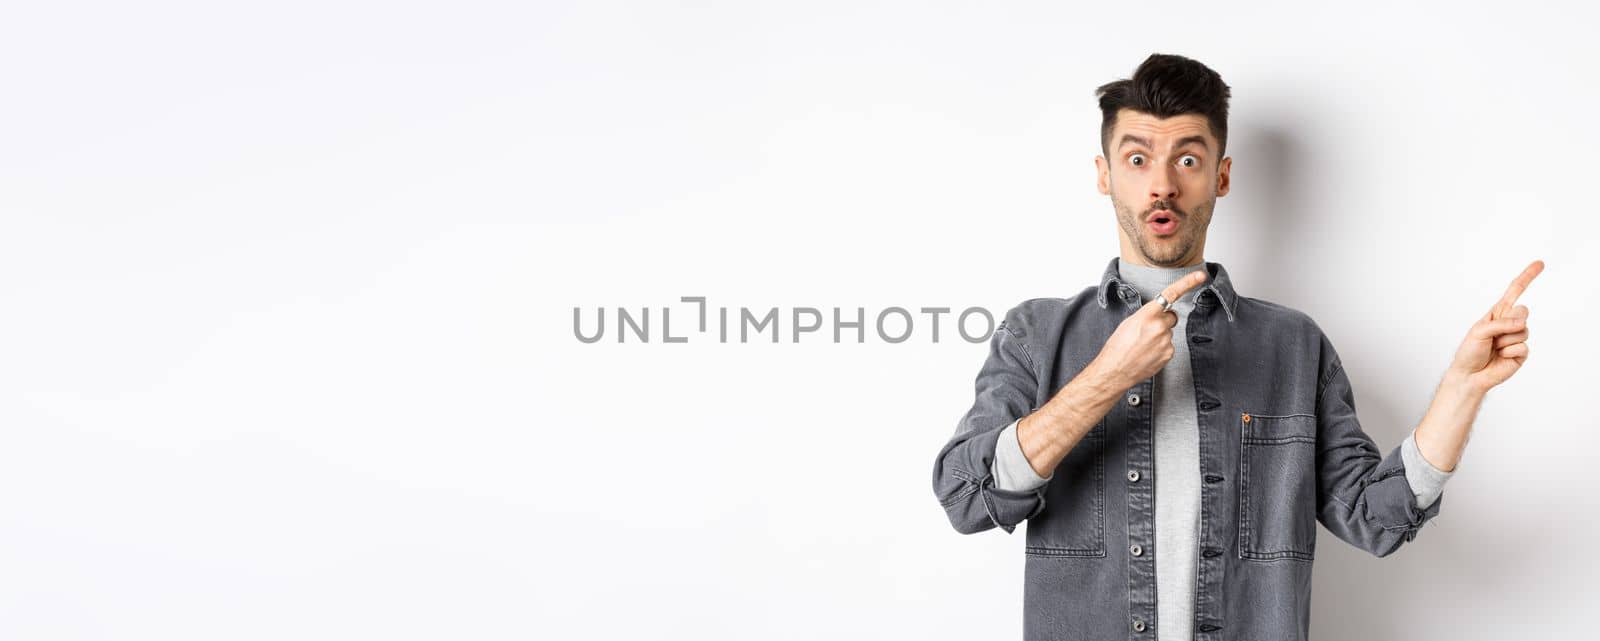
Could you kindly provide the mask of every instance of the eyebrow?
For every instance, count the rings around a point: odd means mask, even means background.
[[[1192,135],[1180,139],[1175,142],[1173,146],[1174,149],[1190,144],[1198,144],[1209,152],[1209,146],[1205,138],[1199,135]],[[1119,142],[1118,149],[1131,142],[1148,148],[1152,147],[1148,139],[1130,134],[1125,133]]]

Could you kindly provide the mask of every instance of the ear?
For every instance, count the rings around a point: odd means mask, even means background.
[[[1217,192],[1217,196],[1224,196],[1229,192],[1230,184],[1231,157],[1227,157],[1222,160],[1219,167],[1219,171]]]
[[[1106,195],[1110,194],[1109,164],[1103,156],[1096,155],[1095,161],[1097,172],[1097,187],[1100,193]]]

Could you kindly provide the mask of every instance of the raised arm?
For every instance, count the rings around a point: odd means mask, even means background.
[[[1544,267],[1543,261],[1534,260],[1511,284],[1503,296],[1468,332],[1437,390],[1424,418],[1416,429],[1414,438],[1421,454],[1429,463],[1446,472],[1454,471],[1466,446],[1476,414],[1487,391],[1502,383],[1519,370],[1529,353],[1528,307],[1516,304],[1517,300]]]

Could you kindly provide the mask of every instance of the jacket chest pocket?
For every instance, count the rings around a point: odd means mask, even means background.
[[[1045,508],[1028,520],[1026,555],[1042,557],[1106,557],[1104,541],[1105,517],[1105,425],[1103,421],[1078,442],[1057,467],[1045,493]]]
[[[1241,431],[1239,550],[1243,558],[1261,560],[1292,559],[1309,561],[1314,558],[1316,489],[1316,418],[1311,414],[1266,415],[1242,412],[1236,420]]]

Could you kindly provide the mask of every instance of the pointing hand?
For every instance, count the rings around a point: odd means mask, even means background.
[[[1124,319],[1108,339],[1096,359],[1095,366],[1103,368],[1122,390],[1130,387],[1160,371],[1175,353],[1172,330],[1177,322],[1177,314],[1172,311],[1163,311],[1160,302],[1152,300]],[[1206,282],[1209,274],[1201,269],[1186,275],[1168,286],[1162,293],[1168,302],[1175,302],[1186,292]]]
[[[1481,318],[1472,327],[1458,349],[1450,368],[1456,374],[1462,376],[1473,390],[1482,393],[1502,383],[1515,373],[1525,361],[1529,353],[1527,324],[1529,309],[1515,303],[1533,279],[1543,271],[1544,263],[1536,259],[1514,280],[1500,300]]]

